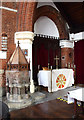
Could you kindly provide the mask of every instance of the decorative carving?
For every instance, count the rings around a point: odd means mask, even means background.
[[[22,51],[20,47],[19,48],[19,43],[18,41],[18,45],[16,49],[10,59],[7,64],[6,79],[6,86],[9,87],[10,87],[10,91],[9,96],[10,96],[9,98],[7,94],[7,99],[13,101],[11,102],[15,101],[13,102],[18,102],[24,99],[24,98],[20,96],[25,96],[26,99],[25,88],[26,83],[28,86],[29,84],[29,73],[28,64],[29,64],[26,59],[25,56]],[[7,92],[8,94],[8,89]]]
[[[11,57],[7,64],[7,69],[12,70],[10,69],[15,70],[17,69],[21,71],[26,70],[28,70],[28,64],[27,59],[26,59],[24,54],[19,46],[19,42],[18,41],[18,46]]]

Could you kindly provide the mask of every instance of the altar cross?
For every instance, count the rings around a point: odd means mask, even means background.
[[[56,60],[56,69],[58,69],[58,62],[59,58],[57,56],[56,54],[56,58],[53,59]]]

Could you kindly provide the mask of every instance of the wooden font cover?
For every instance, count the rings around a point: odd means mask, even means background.
[[[24,54],[19,45],[19,41],[18,43],[18,46],[17,47],[13,53],[10,59],[7,64],[7,69],[11,69],[9,70],[13,69],[16,69],[21,70],[28,69],[28,63],[26,58]]]

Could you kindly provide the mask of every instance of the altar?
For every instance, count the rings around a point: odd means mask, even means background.
[[[74,85],[74,73],[72,69],[54,69],[51,71],[52,70],[47,70],[43,71],[45,70],[40,70],[38,74],[38,84],[44,86],[44,87],[48,87],[48,92],[54,92],[58,90],[66,88],[72,86],[73,83]]]

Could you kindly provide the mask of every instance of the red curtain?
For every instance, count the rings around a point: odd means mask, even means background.
[[[84,84],[84,40],[81,40],[75,43],[74,52],[74,62],[76,66],[76,82],[75,80],[76,84]]]
[[[38,69],[38,65],[41,65],[39,67],[41,68],[39,68],[41,71],[42,67],[48,67],[48,63],[51,64],[49,65],[54,67],[52,68],[56,68],[55,65],[56,64],[54,59],[56,56],[57,55],[60,59],[60,52],[59,41],[55,39],[40,37],[36,36],[34,39],[33,46],[33,50],[32,48],[33,54],[32,56],[33,60],[33,78],[37,85],[38,79],[37,80]]]
[[[50,66],[53,66],[54,64],[54,54],[55,50],[54,52],[51,48],[49,51],[49,62]]]
[[[60,57],[59,50],[60,49],[54,50],[51,48],[49,50],[45,48],[45,46],[46,45],[42,44],[41,43],[40,48],[37,49],[37,64],[41,66],[42,67],[48,67],[48,61],[50,65],[51,66],[55,66],[56,65],[56,61],[53,59],[57,56],[56,55],[59,57]],[[49,53],[49,57],[48,55]]]
[[[45,67],[46,66],[47,68],[48,64],[48,50],[46,50],[44,45],[43,44],[39,47],[41,48],[38,48],[37,53],[37,64],[41,66],[41,67]]]

